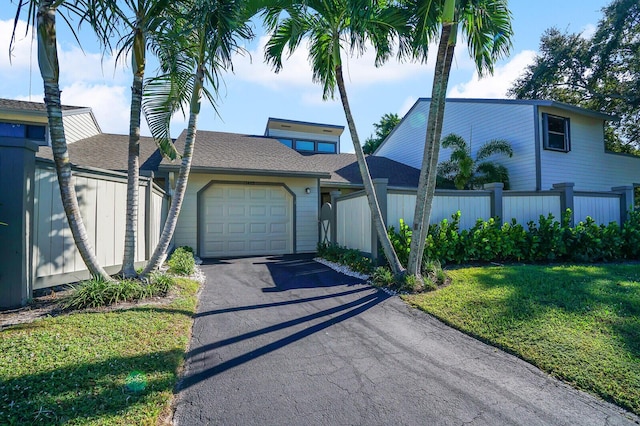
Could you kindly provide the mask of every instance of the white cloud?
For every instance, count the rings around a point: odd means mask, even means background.
[[[455,85],[448,93],[448,97],[457,98],[505,98],[508,90],[516,79],[523,73],[525,68],[533,62],[536,52],[528,50],[525,50],[512,57],[510,61],[503,65],[495,68],[493,76],[486,76],[480,80],[476,71],[468,82]]]
[[[0,70],[4,71],[17,72],[22,71],[29,68],[30,57],[30,53],[33,48],[34,56],[38,45],[35,40],[32,42],[31,31],[25,35],[26,25],[25,21],[19,20],[16,28],[13,49],[10,58],[9,53],[9,48],[14,24],[13,20],[0,20]],[[33,65],[37,67],[37,62]]]
[[[264,62],[264,48],[269,36],[264,36],[259,39],[257,47],[250,51],[250,55],[236,56],[234,63],[235,74],[236,78],[258,84],[273,90],[290,90],[317,86],[312,81],[312,71],[308,59],[309,47],[303,43],[294,53],[283,60],[283,67],[279,73],[275,73],[270,65]],[[350,86],[364,87],[380,83],[400,81],[428,72],[433,66],[435,55],[431,55],[427,64],[404,62],[398,62],[394,57],[381,67],[376,68],[374,64],[375,56],[373,49],[369,47],[361,57],[343,57],[345,82]]]
[[[595,33],[597,29],[596,25],[592,24],[587,24],[582,30],[580,34],[582,38],[586,39],[590,39]]]
[[[409,96],[408,99],[407,97],[398,111],[398,115],[401,117],[404,117],[415,103],[416,102],[418,98],[413,96]]]

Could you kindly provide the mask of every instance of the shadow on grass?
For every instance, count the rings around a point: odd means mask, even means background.
[[[183,351],[179,350],[150,353],[135,356],[110,358],[88,363],[76,364],[35,374],[29,374],[3,381],[0,385],[0,424],[18,425],[39,424],[58,424],[75,423],[79,420],[105,420],[114,416],[123,416],[129,424],[150,423],[149,414],[153,414],[145,405],[153,401],[152,407],[156,409],[161,392],[172,392],[176,381],[175,373],[183,357]]]

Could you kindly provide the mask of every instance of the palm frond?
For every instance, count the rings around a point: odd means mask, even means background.
[[[507,168],[502,165],[491,162],[481,162],[476,165],[477,172],[474,178],[474,185],[481,187],[487,183],[501,182],[504,183],[504,189],[509,190],[509,176]]]
[[[476,155],[476,161],[484,160],[492,155],[497,154],[502,154],[512,158],[513,154],[513,150],[511,144],[507,141],[503,139],[494,139],[486,143],[481,146]]]
[[[451,133],[444,137],[441,142],[441,146],[444,148],[451,148],[454,150],[458,150],[467,152],[469,150],[468,145],[464,138],[457,134]]]

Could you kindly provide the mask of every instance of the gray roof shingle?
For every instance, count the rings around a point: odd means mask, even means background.
[[[42,102],[36,102],[24,101],[9,99],[0,98],[0,109],[6,110],[31,111],[46,112],[46,105]],[[88,107],[70,106],[66,105],[62,105],[61,108],[63,110],[88,109]]]

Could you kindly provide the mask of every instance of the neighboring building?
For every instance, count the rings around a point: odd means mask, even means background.
[[[319,214],[322,203],[330,200],[330,192],[340,190],[343,194],[363,188],[355,154],[340,153],[340,137],[345,127],[270,118],[267,123],[266,136],[257,136],[198,130],[194,150],[190,177],[174,237],[175,245],[191,245],[201,257],[280,254],[314,252],[320,237]],[[79,166],[127,172],[128,136],[101,133],[89,108],[63,107],[63,118],[67,137],[74,141],[67,146],[71,162]],[[150,175],[171,194],[181,161],[172,162],[162,158],[152,137],[141,137],[140,142],[140,169],[142,174]],[[373,178],[388,178],[390,188],[416,188],[419,170],[382,157],[368,157],[367,161]],[[0,101],[0,122],[43,126],[46,135],[46,112],[43,104],[14,101]],[[52,149],[43,143],[36,155],[42,161],[53,160]],[[186,135],[186,130],[176,140],[177,151],[182,152]],[[81,118],[87,122],[80,130],[75,128],[77,121],[70,117]],[[85,129],[84,137],[74,136],[82,134],[81,129]]]
[[[511,143],[515,154],[510,158],[499,157],[495,160],[509,169],[511,190],[549,190],[555,183],[574,182],[576,191],[608,191],[617,186],[640,184],[640,158],[606,151],[604,141],[604,122],[617,119],[612,116],[553,101],[530,100],[466,99],[447,99],[443,126],[442,137],[452,133],[458,134],[470,143],[473,156],[481,145],[492,139],[504,139]],[[382,156],[416,168],[421,168],[430,99],[422,98],[417,101],[400,123],[375,152],[375,156]],[[439,161],[449,160],[450,150],[440,149]]]

